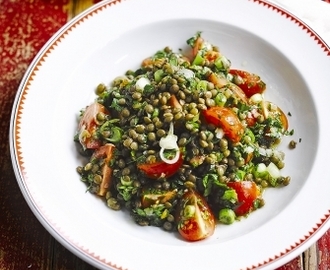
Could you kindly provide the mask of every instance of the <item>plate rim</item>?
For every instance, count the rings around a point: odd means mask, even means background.
[[[96,266],[109,266],[115,269],[123,269],[106,261],[95,257],[87,251],[82,250],[73,243],[60,235],[42,216],[32,197],[26,192],[26,188],[24,180],[24,162],[20,159],[19,148],[19,137],[17,125],[19,121],[19,112],[22,108],[22,100],[28,89],[31,78],[34,74],[36,67],[42,62],[61,39],[65,35],[90,16],[95,15],[104,8],[113,5],[120,4],[124,0],[109,0],[98,3],[89,8],[67,23],[58,30],[45,44],[32,61],[24,75],[17,92],[13,105],[10,123],[9,137],[10,139],[10,150],[12,162],[16,178],[19,184],[21,190],[29,206],[35,215],[42,224],[56,239],[73,253],[92,264]],[[312,239],[316,242],[330,226],[329,222],[330,216],[330,209],[315,229],[314,227],[305,238],[301,239],[301,243],[296,243],[296,246],[291,246],[291,249],[285,251],[285,253],[265,261],[263,263],[249,267],[247,269],[261,268],[275,265],[278,260],[286,261],[282,258],[286,257],[288,261],[294,257],[303,243],[308,242]],[[309,26],[300,19],[285,9],[274,4],[263,0],[253,0],[253,1],[272,9],[293,20],[299,27],[313,38],[321,47],[328,57],[330,56],[330,48],[322,38]]]

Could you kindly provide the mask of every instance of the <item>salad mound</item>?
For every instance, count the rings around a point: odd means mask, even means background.
[[[230,60],[220,52],[218,48],[206,41],[198,31],[195,36],[188,39],[187,43],[191,49],[188,56],[166,47],[143,60],[140,67],[114,79],[110,85],[99,84],[96,89],[97,96],[94,102],[81,110],[76,134],[74,140],[80,147],[80,153],[87,158],[87,162],[77,168],[81,180],[86,183],[88,191],[103,198],[110,209],[117,210],[126,210],[137,224],[161,227],[166,231],[177,231],[185,240],[194,241],[203,239],[212,235],[217,224],[231,224],[264,206],[263,191],[268,188],[272,188],[289,185],[290,177],[282,175],[281,170],[284,166],[284,153],[276,149],[283,136],[292,134],[288,129],[288,120],[284,112],[273,102],[265,100],[264,95],[266,85],[259,76],[248,71],[232,68]]]

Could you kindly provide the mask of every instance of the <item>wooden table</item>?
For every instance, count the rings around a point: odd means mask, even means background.
[[[63,25],[70,19],[83,10],[98,1],[88,0],[51,0],[47,1],[41,0],[19,1],[0,0],[0,115],[0,252],[0,269],[28,269],[32,270],[49,269],[72,269],[87,270],[96,269],[74,255],[53,238],[39,222],[31,211],[23,197],[15,178],[11,163],[8,138],[11,109],[17,89],[25,71],[35,55],[49,38]],[[277,270],[284,270],[318,269],[323,270],[330,269],[330,232],[327,232],[318,242],[300,256]]]

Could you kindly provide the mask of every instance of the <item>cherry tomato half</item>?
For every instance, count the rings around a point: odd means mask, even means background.
[[[214,216],[206,202],[204,198],[195,191],[190,190],[184,194],[181,200],[179,207],[179,213],[177,219],[178,227],[178,231],[182,237],[186,240],[191,241],[196,241],[204,239],[210,236],[214,233],[215,227],[215,220]]]
[[[231,109],[224,107],[215,106],[201,112],[206,122],[222,128],[225,134],[232,142],[236,143],[240,141],[243,135],[244,131],[244,127],[238,117]]]
[[[160,161],[153,163],[148,164],[146,163],[142,164],[138,164],[138,169],[142,171],[147,177],[153,179],[157,179],[161,177],[166,178],[167,178],[175,174],[179,169],[183,163],[183,159],[182,154],[181,152],[178,161],[172,164],[167,163],[162,161]]]
[[[86,149],[94,149],[99,148],[102,144],[100,140],[95,138],[95,133],[98,125],[97,122],[97,116],[100,112],[106,115],[109,115],[109,113],[104,106],[96,102],[94,102],[89,106],[87,107],[82,116],[79,123],[78,128],[79,136],[79,140],[82,146]]]
[[[234,80],[237,85],[241,88],[247,97],[251,97],[253,95],[258,93],[260,94],[264,92],[266,88],[266,84],[261,80],[260,76],[257,75],[246,71],[234,69],[232,69],[228,72],[234,76]]]
[[[236,191],[238,198],[239,206],[235,209],[235,213],[240,216],[246,215],[247,214],[252,210],[254,201],[257,199],[260,194],[260,190],[258,186],[252,181],[243,181],[239,182],[231,182],[227,183],[228,186]]]

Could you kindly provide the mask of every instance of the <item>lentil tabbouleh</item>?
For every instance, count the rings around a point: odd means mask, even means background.
[[[264,99],[265,84],[258,75],[242,70],[232,69],[230,60],[220,53],[219,49],[202,38],[201,33],[198,32],[186,42],[191,48],[191,55],[185,56],[166,47],[143,61],[139,69],[127,71],[125,75],[118,77],[109,85],[99,84],[96,90],[97,97],[94,102],[81,111],[77,133],[74,139],[80,147],[80,153],[89,159],[86,164],[77,168],[80,178],[88,185],[88,191],[104,198],[108,207],[114,210],[126,209],[137,224],[161,227],[166,231],[178,231],[183,238],[189,241],[201,240],[213,234],[216,224],[230,224],[264,206],[263,190],[269,187],[287,186],[290,181],[290,176],[282,176],[281,170],[284,166],[284,153],[276,149],[284,135],[290,135],[287,117],[277,105]]]

